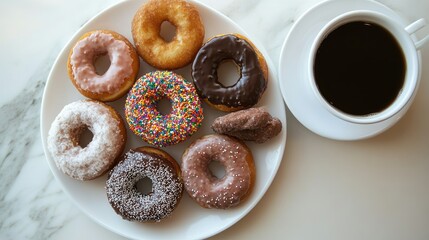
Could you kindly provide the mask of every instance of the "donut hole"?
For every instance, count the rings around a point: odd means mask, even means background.
[[[208,166],[209,170],[213,176],[214,176],[219,179],[223,178],[224,177],[226,173],[224,165],[222,164],[218,161],[211,161],[209,165]]]
[[[83,148],[87,147],[88,145],[92,140],[94,135],[93,134],[89,129],[87,126],[84,126],[80,131],[78,142],[79,146]]]
[[[160,28],[160,36],[164,41],[169,42],[173,41],[176,34],[176,27],[171,22],[167,21],[163,21]]]
[[[240,69],[238,65],[232,60],[225,60],[220,63],[218,68],[217,71],[218,78],[218,82],[225,87],[229,87],[234,85],[237,83],[241,76],[240,75]]]
[[[94,65],[96,74],[100,75],[100,76],[104,74],[109,68],[111,64],[110,58],[108,54],[107,53],[103,53],[95,57],[94,61]]]
[[[158,112],[163,115],[167,115],[171,113],[172,109],[172,105],[170,101],[166,98],[163,98],[156,102]]]
[[[150,178],[146,177],[145,177],[141,179],[135,184],[136,189],[141,193],[144,195],[150,195],[148,194],[152,193],[152,180]]]

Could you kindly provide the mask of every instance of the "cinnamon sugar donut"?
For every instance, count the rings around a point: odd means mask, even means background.
[[[159,69],[174,69],[182,67],[186,65],[192,61],[203,42],[204,36],[204,28],[197,9],[189,2],[182,0],[150,0],[139,8],[134,17],[132,23],[132,35],[139,55],[149,64]],[[161,24],[166,20],[176,27],[176,33],[173,39],[167,43],[160,35]]]
[[[108,30],[98,30],[84,33],[70,51],[67,65],[69,77],[74,85],[81,94],[89,98],[101,101],[113,101],[123,96],[131,87],[134,83],[140,66],[139,59],[135,49],[127,39],[118,33]],[[100,56],[106,54],[110,57],[110,65],[107,71],[101,75],[97,73],[93,62]]]
[[[109,202],[115,211],[125,219],[131,221],[138,221],[143,222],[150,221],[154,221],[158,222],[167,217],[171,214],[178,204],[183,194],[183,184],[179,165],[169,154],[159,149],[151,147],[141,147],[136,149],[128,151],[123,158],[112,170],[109,174],[106,184],[107,197]],[[135,186],[138,181],[147,177],[152,181],[152,191],[147,194],[140,193]]]
[[[192,199],[193,199],[201,206],[205,208],[212,208],[225,209],[236,206],[244,200],[251,192],[253,188],[255,179],[255,169],[252,154],[245,144],[233,138],[223,135],[214,134],[205,136],[197,140],[186,149],[182,157],[182,163],[181,167],[185,188]],[[220,179],[213,175],[210,171],[208,167],[212,161],[217,161],[225,167],[225,175]]]
[[[48,149],[54,161],[59,169],[64,173],[73,178],[80,180],[90,180],[99,177],[113,167],[124,148],[126,140],[126,133],[123,121],[118,113],[111,107],[101,102],[90,100],[83,100],[68,104],[62,110],[55,119],[50,128],[47,141]],[[85,127],[93,133],[93,137],[90,143],[86,147],[82,148],[79,144],[79,138]]]

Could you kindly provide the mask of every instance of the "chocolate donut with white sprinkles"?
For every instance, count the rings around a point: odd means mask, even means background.
[[[181,165],[184,184],[186,190],[191,198],[197,202],[202,207],[207,208],[226,209],[237,206],[247,198],[252,192],[255,182],[256,172],[252,154],[249,148],[242,142],[234,138],[225,135],[211,134],[200,138],[193,142],[184,152]],[[209,166],[212,161],[216,161],[225,167],[225,175],[219,179],[210,171]]]
[[[183,194],[183,185],[180,168],[176,161],[167,153],[159,149],[151,147],[141,147],[136,149],[128,151],[123,157],[120,163],[113,168],[109,174],[106,185],[107,198],[114,210],[126,220],[143,222],[152,221],[158,222],[171,215],[174,210],[179,203]],[[149,194],[144,194],[138,191],[136,185],[138,181],[145,178],[149,178],[152,182],[152,190]]]

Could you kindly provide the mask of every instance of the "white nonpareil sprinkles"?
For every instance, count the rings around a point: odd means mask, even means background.
[[[182,159],[182,171],[185,187],[189,195],[201,206],[207,208],[212,208],[225,209],[236,206],[245,198],[251,190],[254,177],[252,174],[253,162],[250,165],[247,159],[252,158],[250,150],[242,143],[234,139],[224,135],[217,135],[215,134],[206,136],[197,140],[184,152]],[[219,161],[225,168],[225,175],[220,180],[211,173],[208,166],[213,161]]]
[[[106,185],[107,196],[110,203],[114,210],[126,220],[143,222],[150,221],[154,221],[158,222],[171,214],[179,202],[181,198],[183,190],[183,183],[173,167],[164,160],[155,155],[130,150],[124,155],[124,159],[111,171],[107,180]],[[148,194],[143,194],[137,190],[136,183],[147,176],[152,182],[152,192]]]

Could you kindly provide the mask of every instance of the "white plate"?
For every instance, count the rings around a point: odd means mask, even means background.
[[[306,127],[317,134],[329,138],[339,140],[357,140],[371,137],[380,133],[386,130],[398,121],[405,113],[409,107],[412,101],[410,101],[403,109],[390,119],[382,122],[371,124],[358,124],[345,121],[336,117],[327,110],[322,105],[310,89],[307,67],[307,62],[310,55],[310,47],[319,32],[327,22],[346,12],[356,10],[368,10],[377,11],[399,20],[404,27],[407,25],[405,21],[393,11],[387,7],[374,1],[362,0],[334,0],[323,2],[315,6],[302,15],[293,26],[284,43],[281,52],[279,62],[279,78],[281,91],[284,99],[288,107],[295,117]]]
[[[47,133],[54,118],[66,104],[83,98],[74,87],[68,77],[66,69],[66,63],[69,49],[82,33],[97,29],[109,29],[119,32],[131,40],[131,20],[139,7],[145,0],[133,0],[122,2],[100,13],[83,26],[61,52],[53,66],[46,85],[42,102],[41,119],[41,133],[47,160],[54,175],[65,191],[86,214],[105,227],[125,237],[136,239],[194,239],[207,238],[224,230],[238,221],[248,213],[260,200],[270,185],[276,173],[281,162],[286,142],[286,119],[285,108],[277,84],[276,74],[272,63],[262,46],[255,42],[266,58],[269,68],[269,86],[258,106],[265,106],[270,113],[280,119],[283,125],[283,131],[278,136],[266,143],[259,144],[247,143],[254,155],[257,175],[254,191],[246,202],[236,208],[228,210],[203,209],[192,200],[185,193],[181,202],[170,218],[158,223],[141,223],[125,221],[115,213],[108,203],[104,187],[106,176],[92,181],[82,182],[70,178],[59,171],[56,167],[46,148]],[[234,32],[248,35],[242,29],[229,19],[215,10],[200,3],[193,2],[198,8],[206,29],[206,39],[217,34]],[[204,105],[205,118],[202,128],[191,138],[184,142],[164,149],[180,162],[181,156],[185,148],[194,140],[199,137],[212,132],[210,126],[214,118],[224,114]],[[125,150],[146,144],[128,130],[128,142]],[[124,103],[124,98],[111,104],[123,115]],[[190,66],[175,71],[190,80]],[[146,63],[141,63],[140,75],[152,70]]]

